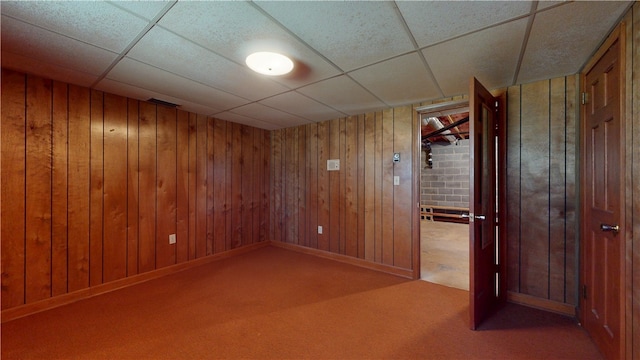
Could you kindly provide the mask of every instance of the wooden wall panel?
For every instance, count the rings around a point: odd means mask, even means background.
[[[521,110],[523,114],[521,144],[522,148],[528,150],[522,152],[521,171],[521,198],[526,200],[521,203],[521,214],[526,220],[521,223],[522,233],[527,235],[521,237],[521,289],[524,293],[543,298],[548,298],[549,292],[549,164],[550,155],[549,150],[549,81],[545,81],[522,85],[522,97]],[[539,189],[546,189],[542,193]]]
[[[138,260],[139,252],[138,248],[139,230],[139,183],[138,160],[138,120],[139,116],[138,109],[138,101],[132,99],[128,99],[127,109],[128,113],[127,124],[127,218],[127,276],[138,274]]]
[[[138,269],[140,274],[155,269],[156,265],[156,215],[157,197],[156,192],[157,188],[156,184],[157,174],[157,122],[156,105],[145,103],[140,103],[139,108],[139,129],[138,133],[139,149],[138,157],[139,165],[139,248]]]
[[[281,142],[283,130],[274,130],[271,135],[271,154],[272,160],[270,170],[271,168],[272,187],[270,190],[271,196],[270,215],[271,230],[270,228],[271,240],[276,241],[282,241],[282,192],[283,188],[282,183],[282,173],[281,169],[282,165],[282,147]]]
[[[576,131],[576,77],[570,76],[510,87],[508,91],[507,177],[508,290],[555,302],[576,305],[577,258],[576,217],[576,155],[575,151]]]
[[[176,234],[177,208],[176,200],[177,170],[176,152],[177,142],[176,122],[177,116],[176,109],[163,106],[157,106],[157,128],[156,137],[157,151],[156,160],[157,164],[156,191],[157,196],[156,201],[157,205],[156,212],[156,236],[155,240],[156,258],[156,268],[162,268],[176,263],[176,244],[169,244],[169,235]]]
[[[235,213],[239,226],[236,233],[249,238],[237,238],[237,246],[267,240],[270,218],[268,211],[270,200],[267,192],[270,186],[271,142],[269,132],[212,119],[199,115],[3,69],[2,74],[1,144],[2,190],[2,241],[2,311],[29,303],[41,309],[51,298],[200,257],[206,256],[207,224],[211,221],[215,236],[227,228],[225,213]],[[234,167],[234,178],[243,181],[236,189],[235,196],[251,193],[246,197],[236,197],[235,210],[228,200],[232,161],[242,165]],[[225,179],[220,188],[214,187],[209,203],[223,208],[220,213],[207,208],[207,184],[216,185],[215,176]],[[220,242],[214,241],[215,251],[226,251],[231,238],[223,231]],[[177,245],[168,244],[168,234],[177,233]]]
[[[329,121],[319,122],[317,130],[318,158],[317,178],[318,194],[318,225],[323,227],[322,235],[318,233],[317,248],[321,250],[329,251],[330,247],[329,240],[329,224],[330,220],[329,175],[327,168],[327,161],[330,157],[329,149],[330,149],[329,135],[330,125]]]
[[[90,108],[90,89],[69,85],[69,116],[68,123],[69,129],[68,188],[68,291],[71,292],[89,287],[89,273],[90,213],[89,209],[90,203],[90,141],[91,137]]]
[[[127,169],[127,99],[119,96],[104,94],[104,136],[103,163],[104,167],[103,220],[104,227],[103,260],[103,281],[107,282],[123,278],[127,275]]]
[[[0,231],[2,241],[1,246],[1,300],[3,309],[20,305],[24,303],[25,283],[25,201],[26,197],[25,190],[26,175],[25,170],[26,158],[25,143],[26,131],[25,102],[26,80],[24,75],[3,70],[1,78],[2,93],[1,106],[0,156],[0,163],[2,175]]]
[[[68,269],[67,258],[67,198],[68,180],[67,176],[68,160],[68,84],[53,81],[52,146],[52,259],[52,278],[52,296],[60,295],[67,292],[67,273]]]
[[[227,122],[219,120],[215,120],[214,125],[213,150],[214,154],[213,169],[213,197],[216,200],[213,205],[214,220],[213,224],[214,230],[214,245],[213,252],[217,253],[225,251],[227,242],[226,221],[229,206],[226,202],[226,190],[229,186],[226,181],[226,168],[225,166],[227,154],[226,130],[227,126]]]
[[[189,215],[190,211],[189,204],[189,186],[190,172],[189,163],[190,157],[189,150],[189,113],[185,111],[177,110],[176,127],[176,189],[176,262],[179,263],[189,260]]]
[[[357,152],[358,130],[357,116],[351,116],[345,119],[345,138],[344,161],[344,168],[343,172],[345,176],[344,188],[344,214],[343,218],[345,219],[342,244],[344,243],[345,254],[354,257],[358,256],[358,195],[358,156]]]
[[[394,223],[393,260],[393,265],[401,268],[408,269],[412,269],[412,225],[414,222],[412,218],[413,204],[416,202],[412,195],[413,189],[412,182],[414,147],[412,139],[414,134],[413,109],[411,106],[397,107],[394,112],[394,140],[393,153],[399,153],[401,157],[401,162],[393,164],[393,175],[399,177],[399,185],[394,186],[393,219]],[[393,154],[386,158],[391,159]],[[393,163],[390,159],[389,162]]]
[[[252,183],[255,179],[253,163],[253,144],[254,140],[253,133],[253,128],[245,125],[240,127],[241,137],[240,147],[242,155],[241,156],[240,170],[242,175],[241,186],[241,190],[242,202],[240,206],[241,217],[240,218],[240,227],[242,232],[241,237],[242,245],[247,245],[253,243],[253,224],[254,208],[253,201],[254,191]]]
[[[231,188],[231,228],[230,249],[242,246],[243,242],[242,220],[243,214],[242,173],[243,155],[242,146],[232,146],[230,154],[231,158],[230,162],[231,166],[231,176],[230,180]],[[229,147],[232,144],[242,144],[242,125],[231,122],[227,128],[227,132]]]
[[[208,214],[207,207],[207,136],[208,130],[206,117],[202,115],[198,115],[196,119],[197,124],[196,147],[196,218],[195,257],[200,258],[207,255],[207,216]]]
[[[25,292],[26,302],[31,302],[51,297],[51,181],[51,170],[52,166],[51,157],[51,141],[52,81],[27,75],[26,96],[26,146],[28,150],[26,154],[26,179],[25,192],[26,196],[25,227],[26,231],[25,248],[26,263],[25,268]]]
[[[189,112],[189,150],[188,148],[189,154],[189,202],[189,229],[188,252],[188,259],[192,260],[196,258],[196,240],[197,232],[196,221],[198,212],[197,201],[197,182],[198,178],[197,167],[197,142],[198,138],[197,125],[197,115]]]
[[[209,255],[213,254],[214,250],[214,185],[213,181],[206,181],[206,212],[207,216],[206,225],[206,254]],[[214,151],[214,137],[215,127],[213,118],[207,118],[207,130],[206,151],[207,155],[206,170],[206,179],[214,179],[214,160],[215,156]]]
[[[273,136],[280,144],[272,154],[272,192],[276,203],[278,194],[283,194],[283,210],[274,205],[273,212],[283,224],[282,231],[284,235],[277,241],[290,242],[295,244],[408,270],[413,266],[412,230],[413,216],[418,214],[413,212],[412,159],[414,112],[411,105],[381,112],[347,117],[313,124],[273,131]],[[327,171],[326,164],[329,159],[340,159],[340,171]],[[403,153],[402,163],[394,168],[392,157],[394,151]],[[393,174],[402,177],[405,186],[401,188],[393,185]],[[306,188],[297,198],[287,189]],[[317,234],[318,225],[323,227],[323,234]],[[295,216],[296,211],[305,213]]]

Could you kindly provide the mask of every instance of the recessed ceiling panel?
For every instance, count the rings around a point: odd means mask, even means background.
[[[223,110],[240,106],[249,101],[202,84],[150,66],[131,59],[125,58],[108,73],[107,78],[120,82],[167,95],[177,98],[186,97],[195,103]]]
[[[50,79],[82,86],[89,87],[98,79],[98,75],[85,73],[77,70],[59,66],[45,61],[12,53],[4,50],[1,57],[2,63],[2,67],[18,71],[32,74],[44,77]]]
[[[128,12],[100,1],[16,1],[6,2],[2,1],[2,13],[9,16],[65,36],[115,52],[120,53],[146,26],[148,22]]]
[[[253,52],[260,51],[270,51],[279,52],[290,57],[294,61],[296,68],[291,76],[280,77],[275,80],[290,87],[301,86],[337,74],[338,70],[290,34],[274,23],[270,19],[247,2],[204,2],[179,2],[160,20],[159,25],[164,27],[211,50],[240,64],[244,64],[247,56]]]
[[[115,60],[117,54],[105,50],[52,32],[3,15],[1,24],[2,52],[8,52],[28,58],[49,62],[55,66],[85,73],[99,75]],[[5,5],[1,4],[3,11]]]
[[[108,79],[103,79],[96,85],[96,89],[104,92],[116,94],[134,99],[146,101],[153,98],[179,105],[179,109],[192,112],[199,114],[211,114],[221,111],[221,110],[193,103],[185,99],[172,97],[165,94],[152,91],[127,84]]]
[[[400,1],[396,3],[419,46],[422,47],[433,44],[494,25],[529,13],[531,9],[531,1]]]
[[[298,89],[297,91],[320,102],[327,104],[331,104],[334,108],[349,115],[355,115],[388,107],[387,105],[368,92],[348,77],[344,75],[336,77]]]
[[[628,2],[610,1],[600,2],[573,2],[555,8],[551,11],[544,11],[537,13],[524,56],[521,70],[517,79],[518,83],[525,83],[533,81],[578,73],[589,57],[603,40],[603,35],[607,34],[629,4]]]
[[[132,58],[176,74],[251,100],[258,100],[289,90],[268,77],[258,75],[245,67],[235,63],[164,29],[157,27],[148,32],[127,55]]]
[[[236,123],[255,127],[267,130],[274,130],[282,128],[283,126],[274,124],[242,115],[227,111],[213,115],[215,118]]]
[[[411,53],[400,57],[389,60],[351,72],[349,75],[372,92],[390,106],[394,106],[417,103],[426,99],[432,99],[441,97],[439,89],[428,74],[424,64],[419,55],[415,53]]]
[[[450,41],[426,48],[423,53],[446,97],[469,93],[469,80],[473,75],[489,89],[494,89],[512,85],[513,78],[526,30],[528,19],[524,18]]]
[[[403,53],[414,50],[414,46],[394,8],[394,3],[386,1],[347,1],[343,2],[325,1],[274,2],[266,1],[256,3],[277,20],[308,44],[318,50],[344,71],[348,71],[363,66]]]
[[[346,115],[297,92],[291,91],[260,101],[260,103],[274,108],[287,110],[286,111],[304,118],[315,122],[333,119],[345,116]]]
[[[120,8],[124,9],[148,20],[155,18],[164,8],[175,1],[162,1],[158,0],[150,1],[121,1],[117,1],[109,2],[110,5]]]
[[[234,113],[257,119],[280,126],[295,126],[312,122],[297,116],[257,103],[253,103],[240,107],[230,110]]]

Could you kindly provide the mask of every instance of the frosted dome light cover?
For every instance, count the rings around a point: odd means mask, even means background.
[[[288,74],[293,68],[293,64],[292,60],[285,56],[277,53],[269,52],[257,52],[250,55],[246,58],[246,63],[248,67],[257,72],[262,74],[274,76]]]

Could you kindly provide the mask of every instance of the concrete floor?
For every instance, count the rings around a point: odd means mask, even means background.
[[[421,279],[430,282],[465,290],[469,290],[469,225],[443,222],[422,220],[420,225],[421,227]]]

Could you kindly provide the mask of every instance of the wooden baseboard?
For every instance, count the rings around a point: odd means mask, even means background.
[[[271,241],[264,241],[205,257],[140,274],[117,280],[107,283],[87,288],[70,293],[4,310],[0,313],[1,323],[19,318],[61,306],[137,284],[162,277],[167,275],[189,269],[223,259],[235,256],[268,246]]]
[[[363,259],[355,258],[340,254],[333,253],[326,251],[306,247],[277,241],[271,241],[271,245],[274,246],[290,250],[333,260],[361,267],[386,273],[411,279],[413,279],[413,274],[412,270],[395,267],[393,266],[370,262]]]
[[[572,317],[576,317],[576,308],[572,305],[550,300],[519,293],[511,292],[507,292],[507,301],[518,304],[552,312]]]

